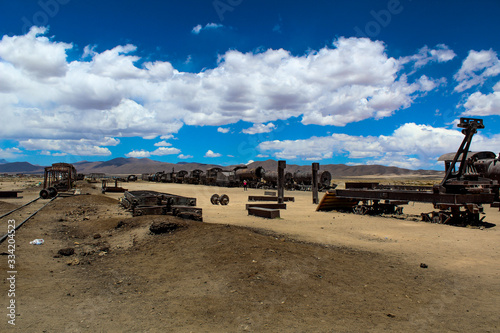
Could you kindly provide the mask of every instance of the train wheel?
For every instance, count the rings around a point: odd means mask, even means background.
[[[56,196],[57,195],[57,191],[54,187],[50,187],[46,190],[49,192],[49,195],[51,198]]]
[[[353,207],[353,212],[358,215],[365,215],[367,212],[367,208],[365,206],[359,205],[357,205]]]
[[[222,205],[227,205],[229,202],[229,198],[226,194],[222,194],[224,195],[221,195],[219,199],[219,203]]]
[[[48,190],[44,189],[42,189],[39,194],[39,196],[43,199],[48,199],[50,196]]]
[[[215,205],[219,204],[219,195],[217,194],[215,194],[211,196],[210,201],[213,205]]]

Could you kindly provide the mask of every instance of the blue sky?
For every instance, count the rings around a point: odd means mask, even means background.
[[[0,110],[4,122],[0,134],[0,159],[46,165],[56,162],[100,161],[120,157],[144,157],[167,162],[197,162],[227,165],[267,159],[285,159],[291,164],[383,164],[415,169],[442,169],[436,157],[456,150],[462,137],[455,125],[460,116],[483,118],[486,126],[475,139],[472,149],[500,152],[500,62],[498,56],[500,49],[500,1],[429,1],[407,0],[365,1],[256,1],[244,0],[174,1],[133,1],[25,0],[0,2]]]

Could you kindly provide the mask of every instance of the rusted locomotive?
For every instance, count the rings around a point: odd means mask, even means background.
[[[156,182],[193,184],[228,187],[242,187],[245,180],[249,188],[257,188],[270,189],[277,188],[278,175],[277,171],[267,171],[261,166],[254,168],[239,166],[231,170],[224,170],[219,167],[211,168],[205,171],[198,169],[188,172],[184,170],[168,172],[160,172],[150,175],[143,175],[142,179]],[[285,189],[290,190],[311,190],[312,184],[312,171],[299,170],[293,173],[289,172],[285,172]],[[331,184],[332,177],[329,171],[323,171],[318,174],[318,186],[320,191],[334,188],[336,186]]]

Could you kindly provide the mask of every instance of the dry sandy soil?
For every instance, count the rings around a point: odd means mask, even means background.
[[[500,282],[500,211],[486,206],[486,221],[494,226],[485,229],[457,227],[391,218],[364,216],[335,212],[316,212],[309,192],[286,192],[296,198],[281,213],[281,219],[269,220],[246,215],[245,207],[249,195],[264,194],[261,190],[165,184],[138,182],[121,184],[130,190],[145,189],[196,197],[203,212],[204,223],[163,216],[133,217],[119,206],[118,201],[122,194],[103,194],[86,184],[80,187],[82,195],[56,199],[16,232],[15,326],[8,324],[9,289],[6,242],[0,245],[1,305],[3,313],[0,331],[39,332],[410,332],[499,332]],[[26,188],[22,199],[5,199],[0,202],[0,215],[36,197],[39,189]],[[169,233],[152,234],[149,230],[151,223],[172,222],[178,228]],[[415,203],[405,207],[405,213],[416,215],[434,210],[431,205]],[[212,206],[209,199],[213,193],[230,195],[229,206]],[[33,207],[8,217],[19,223]],[[0,182],[0,190],[20,187],[24,185]],[[1,235],[7,232],[7,218],[0,221]],[[34,238],[44,238],[44,245],[29,245]],[[58,250],[73,248],[75,254],[63,255]]]

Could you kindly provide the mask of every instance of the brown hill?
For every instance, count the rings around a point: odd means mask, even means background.
[[[140,158],[116,158],[111,160],[102,162],[80,162],[74,164],[77,169],[78,173],[90,174],[91,173],[120,174],[129,174],[152,173],[159,171],[171,169],[174,164],[170,163],[156,161],[146,158],[138,159]]]
[[[91,173],[120,174],[131,174],[154,173],[161,171],[172,171],[173,168],[175,171],[186,170],[187,172],[197,169],[205,170],[216,166],[218,165],[195,163],[187,163],[183,162],[175,164],[171,163],[152,160],[148,158],[116,158],[111,160],[103,162],[79,162],[74,164],[77,169],[78,173],[90,174]]]
[[[333,164],[321,165],[320,163],[320,171],[329,171],[333,177],[346,177],[369,176],[408,175],[442,176],[442,172],[433,170],[413,170],[395,167],[394,166],[370,165],[349,166],[344,164]],[[249,168],[255,168],[261,166],[266,170],[276,170],[278,165],[277,161],[269,159],[264,161],[257,161],[248,165]],[[302,165],[288,164],[287,162],[286,172],[307,171],[311,170],[311,165]]]
[[[0,173],[43,173],[44,169],[44,167],[37,165],[32,165],[31,163],[27,162],[13,162],[11,163],[6,163],[0,164]]]
[[[104,173],[110,175],[116,175],[154,173],[162,171],[177,171],[184,170],[189,172],[196,169],[207,170],[214,167],[219,167],[225,170],[232,170],[243,165],[221,166],[212,164],[192,163],[181,162],[177,164],[152,160],[148,158],[116,158],[111,160],[94,162],[84,161],[74,163],[78,173],[88,174],[95,173]],[[432,170],[413,170],[400,168],[391,166],[373,165],[366,165],[350,166],[342,164],[332,164],[320,165],[320,170],[325,170],[331,173],[333,177],[381,176],[396,175],[416,175],[441,176],[443,172]],[[43,167],[24,162],[0,164],[0,172],[9,173],[43,173]],[[277,170],[278,161],[269,159],[264,161],[258,161],[248,164],[248,168],[254,168],[262,166],[266,171]],[[286,171],[293,173],[300,170],[307,171],[311,169],[311,165],[305,165],[287,164]]]

